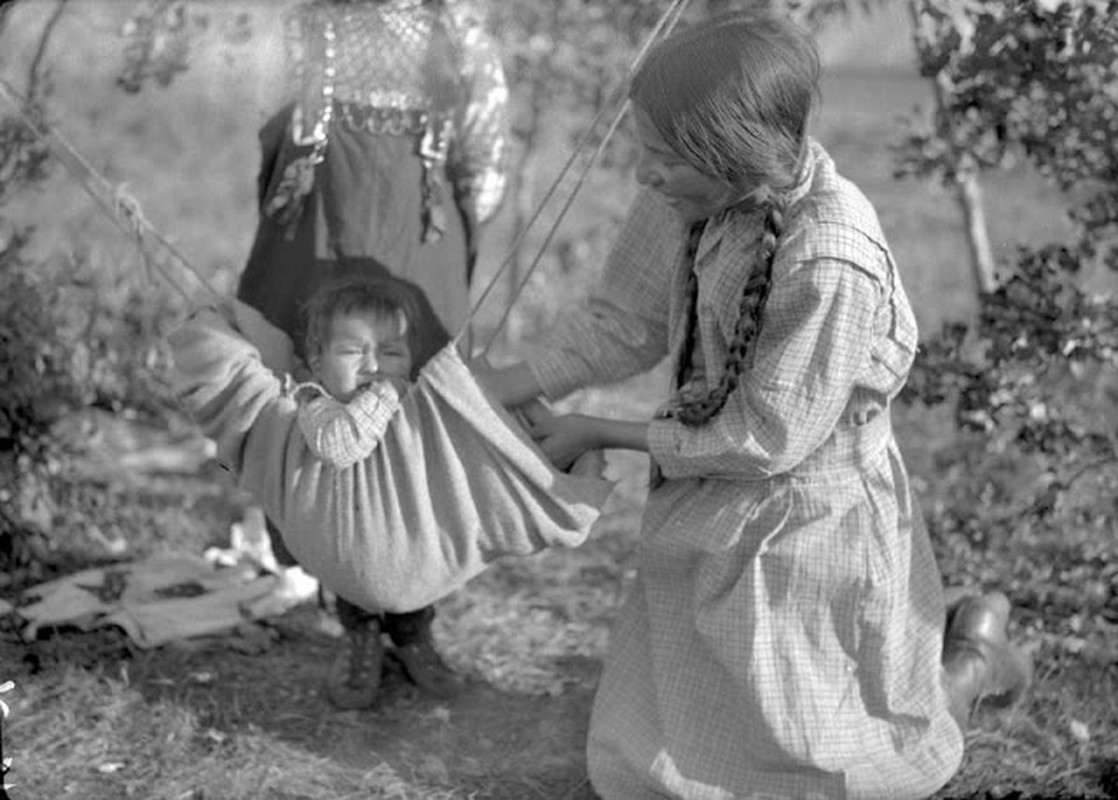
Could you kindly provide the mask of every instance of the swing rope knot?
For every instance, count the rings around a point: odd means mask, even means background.
[[[122,183],[116,186],[113,193],[113,208],[119,219],[128,227],[130,231],[137,239],[141,239],[145,228],[148,224],[139,201],[129,192],[126,184]]]

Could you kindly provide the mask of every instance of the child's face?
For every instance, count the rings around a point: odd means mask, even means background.
[[[330,328],[330,336],[319,353],[310,359],[316,378],[331,395],[342,402],[347,402],[360,390],[376,380],[391,378],[408,380],[411,375],[413,360],[406,337],[407,325],[400,314],[349,313],[335,317]]]

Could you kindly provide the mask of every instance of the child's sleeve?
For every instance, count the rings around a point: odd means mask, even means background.
[[[307,445],[313,454],[334,468],[343,469],[370,456],[384,436],[388,423],[400,406],[400,398],[394,386],[387,381],[373,385],[362,391],[348,403],[343,403],[319,391],[309,401],[300,403],[297,420]],[[311,391],[301,387],[300,392]]]

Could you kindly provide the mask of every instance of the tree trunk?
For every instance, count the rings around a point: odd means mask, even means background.
[[[952,145],[953,160],[952,169],[952,178],[955,188],[956,200],[964,217],[964,228],[975,291],[979,296],[993,292],[996,287],[994,260],[990,243],[977,169],[969,163],[970,159],[967,153],[960,151]],[[940,137],[950,144],[953,138],[947,111],[947,89],[938,75],[935,81],[936,118]]]
[[[42,65],[54,30],[66,9],[68,0],[59,0],[43,28],[33,57],[28,72],[27,86],[25,92],[28,102],[34,104],[39,101],[40,97],[42,78]]]
[[[966,236],[975,287],[979,295],[992,294],[997,287],[994,260],[989,238],[980,184],[976,175],[970,170],[956,176],[956,197],[964,217]]]
[[[949,146],[951,153],[950,173],[955,187],[956,200],[963,215],[965,235],[976,296],[987,295],[996,289],[995,269],[977,169],[968,153],[954,145],[950,118],[947,112],[951,90],[947,76],[942,69],[932,77],[935,102],[935,124],[939,138]],[[926,67],[935,52],[934,34],[923,30],[921,0],[909,0],[908,9],[912,20],[914,41],[921,67]]]

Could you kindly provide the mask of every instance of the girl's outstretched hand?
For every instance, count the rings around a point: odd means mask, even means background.
[[[546,455],[558,469],[566,471],[587,452],[599,450],[602,442],[596,419],[574,414],[556,416],[545,408],[524,413],[529,420],[529,432]]]

